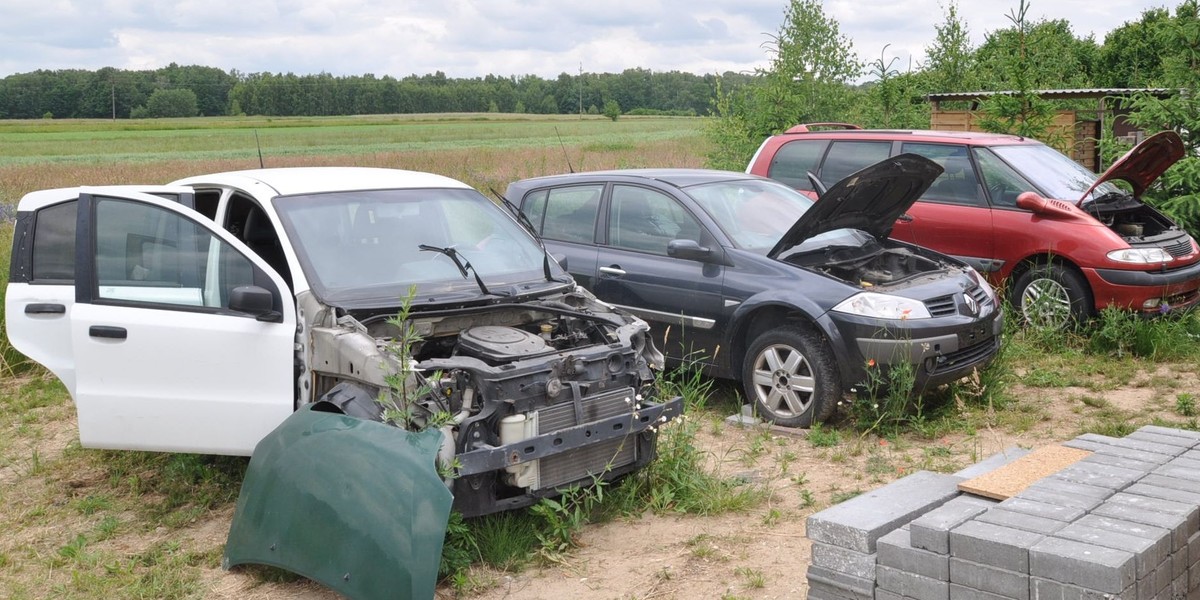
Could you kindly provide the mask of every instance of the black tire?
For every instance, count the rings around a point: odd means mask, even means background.
[[[751,343],[742,365],[742,385],[748,401],[753,403],[759,417],[782,426],[808,428],[815,422],[820,423],[832,416],[840,393],[840,384],[833,356],[819,336],[811,331],[793,326],[782,326],[764,332]]]
[[[1064,329],[1072,327],[1085,321],[1092,315],[1093,305],[1089,286],[1083,276],[1074,269],[1056,264],[1039,264],[1024,272],[1016,281],[1011,294],[1011,301],[1026,325]]]

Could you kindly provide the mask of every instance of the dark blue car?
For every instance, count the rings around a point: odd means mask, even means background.
[[[999,347],[1002,318],[995,292],[973,268],[947,255],[887,238],[894,223],[942,171],[935,163],[914,155],[900,155],[857,172],[827,190],[816,202],[784,185],[756,176],[733,172],[687,169],[647,169],[578,173],[529,179],[510,184],[505,196],[527,216],[550,250],[576,279],[601,299],[647,319],[671,362],[698,361],[710,375],[739,380],[760,415],[781,425],[805,427],[828,418],[844,394],[869,388],[870,368],[882,375],[901,362],[912,366],[917,391],[962,378],[990,361]]]

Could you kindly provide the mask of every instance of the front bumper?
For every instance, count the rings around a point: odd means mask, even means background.
[[[854,340],[849,352],[851,364],[845,366],[844,381],[852,390],[870,380],[868,370],[874,368],[885,371],[901,364],[911,365],[914,375],[914,389],[918,391],[958,380],[987,365],[999,350],[1003,325],[1002,311],[994,310],[988,315],[975,319],[956,317],[889,322],[853,317],[834,319],[844,340]]]
[[[1106,269],[1082,269],[1092,289],[1097,310],[1110,306],[1125,308],[1151,313],[1163,312],[1191,307],[1200,302],[1200,261],[1192,265],[1166,271],[1149,271]],[[1146,307],[1147,301],[1155,301],[1154,306]]]

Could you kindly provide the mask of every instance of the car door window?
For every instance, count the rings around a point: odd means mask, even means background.
[[[826,140],[799,140],[786,143],[779,148],[769,167],[768,176],[798,190],[813,191],[813,187],[807,175],[809,171],[816,173],[822,156],[828,143]]]
[[[676,239],[700,240],[701,227],[694,217],[675,200],[660,192],[635,186],[615,185],[612,192],[608,233],[609,244],[617,247],[666,255],[668,243]]]
[[[32,268],[31,277],[32,283],[72,283],[75,278],[75,252],[76,244],[77,200],[42,208],[37,214],[34,229],[32,249]]]
[[[983,148],[975,148],[974,152],[976,160],[979,166],[982,178],[993,206],[1002,207],[1015,207],[1017,196],[1026,191],[1030,191],[1035,188],[1020,175],[992,152]]]
[[[550,240],[585,243],[593,243],[603,184],[591,185],[561,187],[548,190],[540,206],[538,202],[526,203],[532,210],[527,212],[536,225],[538,216],[542,219],[540,229],[542,237]]]
[[[976,175],[968,155],[967,147],[963,145],[942,144],[903,143],[901,151],[905,153],[914,153],[929,159],[943,167],[944,171],[933,183],[922,197],[923,200],[969,205],[984,205]]]
[[[166,209],[153,205],[109,198],[97,198],[95,210],[95,270],[97,283],[96,298],[112,302],[217,309],[229,309],[229,294],[236,286],[263,285],[255,281],[253,264],[245,257],[197,223]]]
[[[829,155],[825,157],[825,164],[821,165],[821,183],[828,187],[844,179],[850,174],[872,165],[888,157],[892,150],[892,142],[833,142],[829,147]]]

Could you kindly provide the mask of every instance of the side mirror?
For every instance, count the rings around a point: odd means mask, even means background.
[[[558,253],[550,255],[559,265],[565,272],[568,268],[568,259],[566,253]]]
[[[1059,200],[1047,199],[1034,192],[1027,191],[1020,194],[1016,200],[1016,207],[1028,210],[1038,215],[1049,215],[1070,216],[1074,214],[1073,207],[1067,203]]]
[[[256,286],[240,286],[235,288],[230,292],[229,305],[230,309],[235,311],[249,314],[255,316],[258,321],[269,322],[282,322],[282,314],[273,310],[273,294],[266,289]]]
[[[690,260],[704,260],[709,258],[713,254],[710,248],[700,246],[695,240],[685,239],[676,239],[669,242],[667,248],[667,254],[672,257]]]

